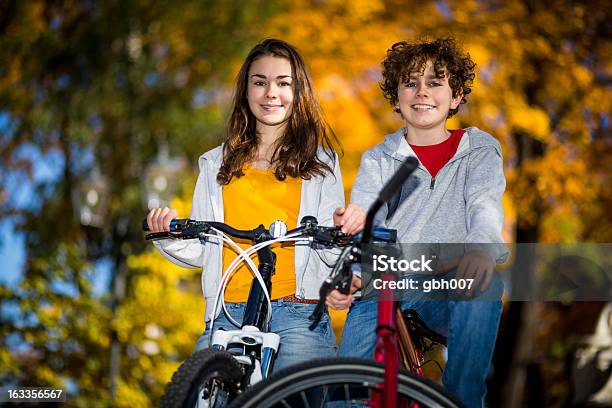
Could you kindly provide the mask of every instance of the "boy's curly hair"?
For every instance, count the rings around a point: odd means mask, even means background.
[[[475,76],[474,70],[475,64],[467,53],[462,52],[453,38],[442,38],[429,42],[409,43],[405,41],[395,43],[387,52],[386,58],[383,62],[383,81],[379,84],[386,99],[394,106],[398,103],[398,86],[407,81],[412,73],[423,73],[428,61],[432,61],[436,75],[441,79],[448,72],[448,81],[451,88],[453,97],[462,94],[461,104],[467,103],[467,96],[470,92]],[[458,112],[459,107],[449,110],[448,117],[452,116]]]

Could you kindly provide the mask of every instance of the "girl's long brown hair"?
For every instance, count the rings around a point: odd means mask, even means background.
[[[238,74],[232,105],[232,112],[228,122],[226,139],[223,150],[223,161],[217,176],[217,182],[222,185],[229,183],[233,177],[239,177],[244,175],[242,170],[244,165],[254,159],[257,152],[258,140],[256,129],[256,119],[249,108],[247,98],[248,75],[251,64],[257,59],[266,56],[282,57],[290,61],[293,72],[294,96],[292,110],[287,122],[283,136],[276,143],[272,158],[272,165],[275,170],[275,175],[278,180],[284,180],[288,175],[296,178],[309,179],[315,176],[324,176],[326,172],[333,173],[335,158],[332,142],[339,146],[338,141],[333,131],[324,120],[306,65],[295,47],[279,39],[266,39],[252,49],[246,58]],[[331,159],[332,166],[321,160],[317,154],[319,144],[323,147],[326,155]]]

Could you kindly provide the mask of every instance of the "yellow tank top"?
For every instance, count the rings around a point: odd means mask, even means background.
[[[225,223],[237,229],[252,229],[262,224],[268,229],[273,221],[278,220],[283,221],[289,230],[295,228],[299,214],[302,178],[295,178],[287,177],[283,182],[276,179],[273,170],[260,170],[247,165],[242,169],[245,175],[239,178],[234,177],[229,184],[222,187]],[[278,299],[295,293],[296,284],[295,279],[295,255],[293,243],[289,242],[282,245],[277,244],[272,247],[276,257],[276,265],[275,272],[272,278],[272,288],[271,299]],[[230,302],[246,302],[251,285],[253,275],[246,264],[242,263],[238,270],[233,274],[225,293],[225,301]],[[234,249],[225,244],[222,252],[224,272],[237,255]],[[244,250],[252,244],[238,242]],[[258,265],[257,257],[255,253],[251,257],[256,265]]]

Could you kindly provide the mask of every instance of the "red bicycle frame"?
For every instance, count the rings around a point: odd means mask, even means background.
[[[376,408],[383,407],[396,408],[397,404],[397,393],[399,366],[399,356],[396,332],[396,308],[393,290],[389,288],[388,282],[394,281],[393,274],[384,274],[382,277],[383,289],[381,292],[378,307],[377,339],[375,349],[375,361],[384,363],[385,367],[385,382],[377,387],[382,391],[374,393],[372,403],[372,407]]]
[[[402,315],[398,315],[399,307],[395,300],[393,291],[387,283],[394,280],[394,276],[388,273],[381,276],[383,284],[378,305],[377,337],[374,357],[375,361],[383,363],[385,367],[385,378],[384,383],[378,385],[377,389],[369,405],[374,408],[397,408],[397,400],[398,376],[401,361],[406,368],[424,378],[422,365],[424,360],[424,351],[416,347],[410,334],[406,323]],[[418,404],[414,404],[411,408],[418,408]],[[400,340],[398,345],[398,337]]]

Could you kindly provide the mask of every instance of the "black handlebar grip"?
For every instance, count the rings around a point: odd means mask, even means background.
[[[386,202],[390,200],[404,182],[412,173],[419,165],[419,161],[414,157],[408,157],[383,188],[379,194],[379,201]]]
[[[180,229],[181,227],[190,222],[190,220],[188,219],[178,219],[176,218],[171,220],[170,225],[170,231],[173,232],[178,228]],[[143,232],[144,231],[150,231],[147,221],[146,217],[142,223]]]

